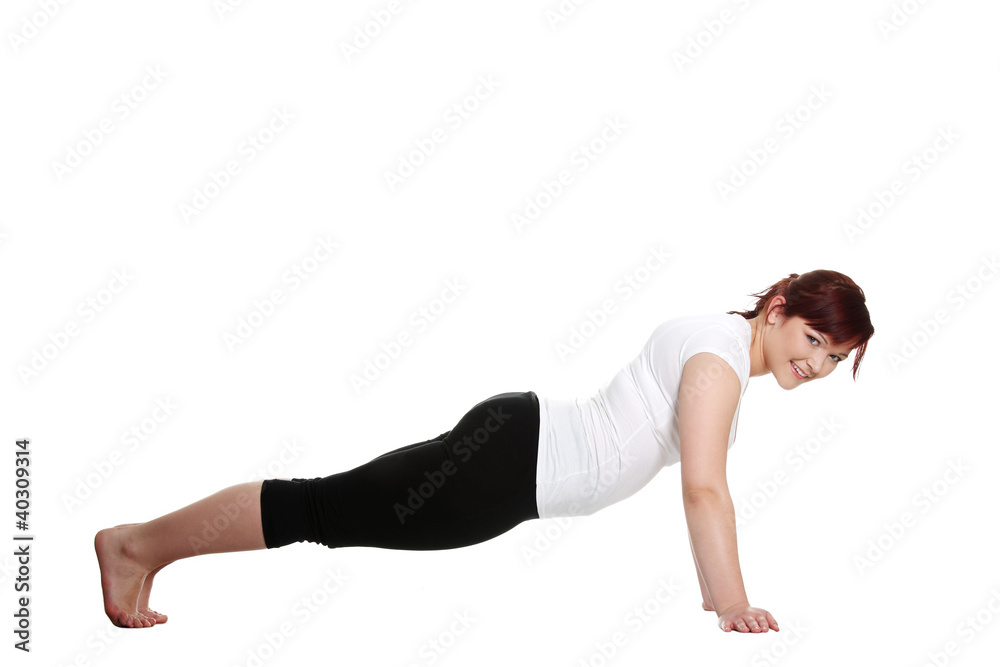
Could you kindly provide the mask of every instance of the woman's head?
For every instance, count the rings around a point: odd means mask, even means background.
[[[839,351],[856,350],[852,376],[855,380],[868,343],[874,332],[862,289],[848,276],[832,270],[815,270],[800,275],[793,273],[763,291],[750,295],[758,299],[752,311],[728,311],[732,314],[738,314],[749,320],[762,316],[765,323],[785,328],[781,335],[795,336],[789,339],[794,346],[800,343],[799,338],[809,343],[808,330],[819,332],[826,340],[828,349]],[[793,331],[786,326],[794,320]]]

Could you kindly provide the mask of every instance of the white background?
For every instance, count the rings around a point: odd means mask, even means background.
[[[26,437],[32,440],[32,654],[13,650],[13,460],[3,483],[3,654],[40,665],[139,664],[290,665],[309,660],[386,665],[921,664],[982,664],[1000,650],[1000,577],[997,573],[995,408],[997,75],[996,2],[889,2],[588,2],[554,23],[555,2],[409,1],[350,59],[343,51],[388,3],[248,2],[222,12],[208,0],[174,5],[116,2],[52,4],[15,0],[3,8],[0,251],[3,449]],[[92,536],[102,527],[154,518],[235,483],[262,477],[321,477],[447,430],[476,402],[505,390],[588,397],[634,356],[657,324],[672,317],[745,308],[750,294],[788,275],[821,268],[845,272],[864,288],[876,330],[856,383],[848,364],[826,380],[786,393],[768,375],[753,379],[744,398],[728,482],[741,516],[740,557],[750,603],[773,611],[782,633],[724,635],[701,606],[680,500],[677,467],[667,469],[635,496],[586,519],[529,522],[490,542],[455,551],[421,553],[308,545],[182,560],[159,574],[151,602],[171,620],[153,629],[117,632],[104,615]],[[412,341],[359,392],[350,379],[402,332]],[[437,127],[446,138],[394,189],[385,180]],[[239,345],[225,341],[275,288],[286,298]],[[617,307],[572,355],[557,351],[607,298]],[[440,297],[450,279],[465,287],[423,331],[410,318]],[[563,169],[573,179],[554,200],[538,197]],[[321,236],[340,245],[326,261],[309,262]],[[209,184],[231,159],[241,168],[222,189]],[[295,116],[279,133],[265,132],[276,108]],[[298,287],[282,279],[294,265],[316,269]],[[530,201],[545,205],[528,225],[513,223]],[[725,198],[718,188],[741,170],[750,175]],[[651,247],[670,254],[667,263],[645,270]],[[184,219],[198,192],[213,195],[207,207]],[[678,586],[669,603],[655,602],[662,580]],[[614,288],[627,274],[645,282],[630,294]],[[153,421],[158,399],[178,406],[167,419]],[[878,204],[895,179],[903,189],[884,210]],[[852,233],[861,206],[881,213]],[[328,596],[323,583],[336,571],[348,579]],[[609,659],[601,654],[617,631],[626,639]],[[791,451],[812,444],[814,453],[800,466]],[[147,431],[133,448],[122,437],[132,428]],[[248,136],[268,142],[249,161]],[[475,106],[457,126],[448,109]],[[475,619],[467,629],[452,625],[457,613]],[[945,476],[952,462],[968,468],[961,477]],[[746,160],[775,145],[760,167]],[[648,602],[646,623],[628,615]],[[322,601],[306,618],[302,598]],[[295,631],[278,643],[283,622]]]

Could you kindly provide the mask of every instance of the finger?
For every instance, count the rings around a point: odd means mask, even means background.
[[[741,618],[736,621],[736,629],[741,632],[748,632],[749,630],[745,621]]]
[[[761,616],[755,617],[761,632],[769,632],[769,625],[764,615],[759,615]]]
[[[770,613],[771,612],[766,612],[766,616],[769,624],[775,631],[779,631],[779,627],[777,622],[774,618]]]
[[[751,632],[760,632],[760,627],[757,621],[754,617],[750,616],[745,621],[747,625]]]

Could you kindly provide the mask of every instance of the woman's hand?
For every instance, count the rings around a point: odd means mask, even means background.
[[[772,615],[766,610],[745,605],[739,605],[719,613],[719,626],[722,630],[727,632],[735,630],[739,632],[767,632],[771,629],[779,631],[778,624]]]

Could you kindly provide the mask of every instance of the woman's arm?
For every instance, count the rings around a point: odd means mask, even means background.
[[[717,355],[705,352],[693,355],[684,366],[679,396],[678,413],[681,456],[681,480],[684,506],[694,558],[706,588],[722,629],[755,632],[777,629],[777,624],[767,611],[749,606],[738,560],[734,506],[727,486],[725,470],[730,429],[740,397],[741,387],[735,371]]]
[[[691,550],[698,578],[703,600],[703,609],[707,611],[715,611],[714,607],[711,601],[711,597],[705,582],[699,564],[698,566],[697,557],[694,551],[693,543],[690,538],[690,529],[688,533]]]

